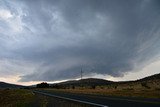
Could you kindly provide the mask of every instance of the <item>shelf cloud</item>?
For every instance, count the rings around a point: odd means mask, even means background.
[[[85,76],[89,76],[98,74],[105,75],[109,75],[115,77],[123,77],[128,72],[133,72],[137,69],[141,69],[146,65],[154,61],[160,57],[160,4],[159,0],[106,0],[33,0],[35,1],[30,0],[22,1],[17,0],[15,1],[0,1],[0,75],[6,76],[11,75],[19,75],[21,82],[34,81],[52,81],[79,78],[81,68],[84,70]]]

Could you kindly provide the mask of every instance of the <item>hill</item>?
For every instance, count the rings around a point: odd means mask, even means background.
[[[152,75],[144,78],[132,81],[127,81],[117,82],[113,85],[116,86],[117,89],[122,89],[123,90],[127,89],[132,90],[147,90],[145,89],[149,90],[147,89],[154,90],[160,90],[160,73],[158,74]]]
[[[68,88],[72,87],[73,89],[73,85],[75,87],[94,87],[100,85],[106,85],[114,83],[114,82],[102,79],[92,78],[88,78],[86,79],[76,80],[72,80],[64,82],[52,84],[49,86],[53,87],[64,88]]]
[[[160,78],[160,73],[158,74],[152,75],[138,80],[136,81],[144,81],[155,80],[159,80]]]
[[[57,88],[71,88],[80,87],[91,88],[100,87],[112,89],[114,88],[119,89],[160,89],[160,73],[158,74],[157,74],[143,78],[138,80],[130,81],[121,81],[117,82],[105,80],[104,79],[90,78],[79,80],[73,80],[59,83],[51,84],[50,86],[54,88],[54,87]]]
[[[0,88],[25,88],[25,86],[13,84],[2,82],[0,82]]]
[[[92,85],[101,85],[99,84],[104,85],[105,85],[113,83],[113,81],[104,80],[104,79],[91,78],[87,78],[87,79],[76,80],[68,81],[60,83],[58,84],[64,85],[68,85],[66,84],[70,85],[74,85],[77,86],[81,85],[85,86]]]
[[[79,87],[83,87],[94,88],[95,86],[102,85],[108,85],[114,83],[113,81],[104,80],[104,79],[91,78],[87,78],[87,79],[76,80],[72,80],[64,82],[53,84],[49,85],[54,88],[70,88]]]

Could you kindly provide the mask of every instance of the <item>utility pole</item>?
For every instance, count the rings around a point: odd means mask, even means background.
[[[81,79],[82,81],[83,72],[81,67]]]

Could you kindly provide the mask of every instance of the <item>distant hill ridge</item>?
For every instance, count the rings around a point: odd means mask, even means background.
[[[96,85],[94,86],[101,85],[107,85],[114,84],[133,83],[139,82],[142,83],[140,82],[155,81],[160,81],[160,73],[158,74],[152,75],[144,78],[132,81],[122,81],[116,82],[102,79],[94,78],[88,78],[80,80],[72,80],[58,83],[50,84],[50,86],[58,85],[63,86],[81,86],[79,85],[86,86],[91,86]],[[0,82],[0,88],[23,88],[27,86],[25,86],[13,84],[2,82]]]
[[[62,85],[73,85],[77,86],[81,84],[81,85],[85,86],[86,85],[100,85],[98,84],[104,85],[114,83],[113,81],[104,80],[104,79],[91,78],[88,78],[79,80],[74,80],[63,82],[57,84]]]
[[[151,80],[160,79],[160,73],[158,74],[156,74],[146,77],[143,78],[136,81],[144,81]]]
[[[99,85],[103,85],[118,84],[129,83],[144,82],[152,80],[152,81],[156,80],[160,80],[160,73],[158,74],[152,75],[141,79],[130,81],[120,81],[118,82],[110,81],[102,79],[92,78],[88,78],[80,80],[71,80],[63,82],[51,84],[51,86],[57,85],[62,86],[81,86],[79,85],[86,86],[91,86],[95,85],[95,86]]]
[[[24,88],[25,86],[13,84],[2,82],[0,82],[0,88]]]

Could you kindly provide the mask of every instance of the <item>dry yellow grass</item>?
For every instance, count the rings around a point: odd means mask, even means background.
[[[3,107],[15,107],[19,106],[22,107],[26,106],[25,107],[32,101],[33,97],[33,93],[31,91],[20,89],[0,89],[0,105]]]

